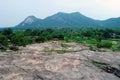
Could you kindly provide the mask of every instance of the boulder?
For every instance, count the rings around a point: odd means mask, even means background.
[[[10,46],[9,49],[15,51],[19,50],[20,49],[16,46]]]

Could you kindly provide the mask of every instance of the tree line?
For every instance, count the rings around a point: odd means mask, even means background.
[[[29,44],[37,43],[41,43],[46,41],[55,40],[60,40],[68,42],[72,42],[85,43],[91,43],[96,46],[100,48],[101,47],[108,47],[108,48],[112,46],[112,44],[108,41],[102,41],[104,40],[115,39],[119,39],[120,37],[120,30],[114,29],[95,29],[91,28],[77,29],[64,28],[60,29],[45,29],[41,30],[37,29],[31,30],[33,29],[19,30],[13,31],[12,29],[8,28],[3,30],[0,32],[0,50],[3,46],[6,49],[10,47],[11,46],[25,46]]]

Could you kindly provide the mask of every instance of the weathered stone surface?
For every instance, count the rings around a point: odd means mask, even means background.
[[[120,52],[96,52],[88,50],[88,47],[75,43],[65,43],[68,45],[67,48],[62,47],[60,42],[45,42],[47,43],[35,44],[29,45],[23,48],[21,48],[21,50],[14,52],[15,51],[7,52],[0,52],[0,80],[120,80],[120,78],[113,74],[105,72],[91,63],[90,60],[94,60],[99,62],[103,62],[109,64],[117,69],[119,68],[120,62]],[[51,53],[44,52],[44,50],[67,50],[71,51],[63,54],[58,54],[57,52]],[[115,72],[118,73],[120,72]]]

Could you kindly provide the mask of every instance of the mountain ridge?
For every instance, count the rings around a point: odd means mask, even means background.
[[[45,28],[57,28],[55,27],[59,28],[74,27],[79,27],[77,28],[86,27],[101,28],[106,27],[104,28],[113,27],[120,27],[120,17],[116,18],[111,18],[104,20],[96,20],[89,17],[85,16],[79,12],[67,13],[61,12],[57,12],[59,13],[54,14],[43,19],[37,18],[34,16],[29,16],[22,22],[14,27],[16,29],[29,29],[27,28],[32,29],[40,28],[38,29]]]

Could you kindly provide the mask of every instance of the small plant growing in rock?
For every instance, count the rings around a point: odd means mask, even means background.
[[[66,48],[68,47],[68,45],[64,43],[61,43],[61,47]]]
[[[61,54],[68,52],[69,52],[71,51],[63,50],[46,50],[43,52],[53,53],[53,52]]]
[[[102,62],[98,62],[94,60],[91,60],[91,63],[97,67],[101,68],[103,66],[109,65],[107,64]]]

